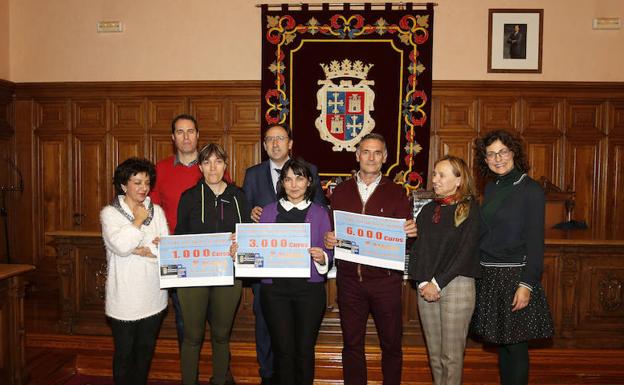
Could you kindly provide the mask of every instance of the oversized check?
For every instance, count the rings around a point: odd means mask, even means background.
[[[311,258],[308,250],[310,246],[310,223],[276,224],[261,223],[251,224],[244,224],[238,223],[236,227],[236,237],[238,245],[237,255],[235,261],[235,273],[237,277],[260,277],[264,278],[279,277],[291,277],[310,278],[310,264]]]
[[[231,243],[230,237],[232,233],[215,233],[213,234],[178,235],[160,237],[158,259],[160,275],[160,288],[178,287],[233,285],[234,272],[232,259],[229,251]]]
[[[338,242],[334,250],[334,258],[368,265],[404,271],[405,265],[406,234],[404,228],[405,220],[352,213],[338,210],[333,211],[335,235]]]

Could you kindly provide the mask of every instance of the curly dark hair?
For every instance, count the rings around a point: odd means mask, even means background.
[[[113,183],[117,195],[126,195],[121,186],[127,184],[131,177],[140,173],[145,173],[150,177],[150,186],[155,186],[156,182],[156,173],[154,164],[147,159],[143,158],[131,157],[118,165],[114,172]]]
[[[301,158],[294,159],[290,158],[283,166],[276,186],[277,188],[277,195],[278,199],[288,199],[283,183],[284,180],[289,169],[291,169],[295,175],[304,177],[308,179],[310,183],[305,192],[304,197],[305,200],[311,200],[315,193],[316,189],[312,182],[313,178],[311,171],[306,161]]]
[[[483,137],[475,139],[475,153],[474,158],[475,166],[482,177],[493,177],[497,175],[493,172],[492,172],[486,162],[486,147],[499,140],[508,148],[513,152],[514,158],[514,164],[515,168],[524,173],[530,169],[524,149],[523,144],[523,140],[520,136],[505,130],[497,130],[486,133]]]

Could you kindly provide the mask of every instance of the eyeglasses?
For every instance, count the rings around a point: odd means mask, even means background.
[[[265,143],[270,143],[275,141],[282,142],[286,141],[289,138],[285,136],[268,136],[264,138]]]
[[[489,160],[494,160],[498,155],[502,159],[508,158],[512,152],[512,151],[507,148],[503,148],[497,152],[489,151],[491,152],[486,152],[485,157]]]

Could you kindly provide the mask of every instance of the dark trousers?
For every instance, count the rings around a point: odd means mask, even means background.
[[[499,356],[499,366],[501,385],[524,385],[528,384],[529,374],[529,363],[528,342],[522,342],[517,344],[503,345],[499,346],[498,350]]]
[[[355,276],[341,274],[340,268],[338,268],[337,277],[337,300],[340,311],[340,318],[343,337],[343,350],[342,354],[344,385],[367,385],[367,371],[365,355],[365,342],[366,326],[369,313],[371,314],[375,323],[382,353],[382,372],[384,385],[400,385],[402,362],[402,322],[401,289],[402,279],[401,275],[392,273],[387,276],[372,279],[366,278],[361,281]]]
[[[259,366],[259,373],[261,377],[268,378],[273,377],[274,372],[273,363],[274,360],[273,351],[271,344],[271,338],[267,324],[264,317],[260,298],[261,296],[261,285],[259,281],[251,284],[253,295],[254,293],[253,304],[253,310],[255,317],[255,328],[256,350],[256,355]]]
[[[273,280],[273,284],[262,284],[261,295],[261,303],[270,333],[275,357],[275,375],[280,385],[312,385],[314,378],[315,357],[314,349],[326,306],[326,297],[324,283],[310,283],[304,278],[281,278]]]
[[[148,374],[164,312],[162,312],[147,318],[135,321],[123,321],[108,317],[111,327],[114,340],[113,375],[115,385],[143,385],[147,383]]]

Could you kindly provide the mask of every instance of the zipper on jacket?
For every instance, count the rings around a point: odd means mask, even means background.
[[[357,179],[356,181],[356,186],[359,197],[362,204],[362,209],[361,214],[365,214],[365,212],[366,202],[364,202],[360,193],[359,186],[357,186]],[[363,280],[361,268],[361,264],[358,263],[357,267],[357,271],[359,280],[359,282],[363,282]],[[374,192],[370,194],[368,198],[370,199],[371,195],[376,191],[372,191]],[[377,189],[376,187],[375,190]]]
[[[361,214],[362,214],[366,215],[365,208],[366,208],[366,204],[377,191],[380,185],[382,184],[383,178],[379,181],[379,182],[374,191],[370,194],[369,195],[366,203],[364,202],[360,193],[359,187],[357,185],[357,179],[356,182],[356,190],[359,196],[362,203],[362,207]],[[357,267],[357,271],[359,280],[359,282],[363,282],[363,278],[361,268],[361,264],[358,263]],[[386,269],[388,276],[390,276],[390,270]]]

